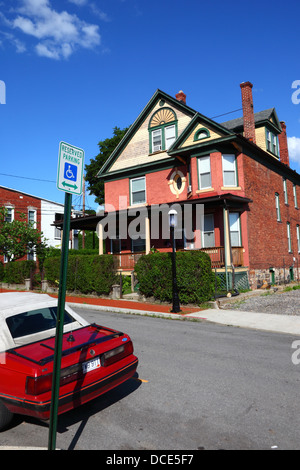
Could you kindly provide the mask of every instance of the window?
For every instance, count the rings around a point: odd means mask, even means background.
[[[154,114],[150,120],[149,127],[150,154],[159,151],[164,151],[169,149],[177,138],[177,119],[175,113],[172,109],[168,108],[162,108],[154,113]]]
[[[190,238],[187,238],[187,235],[190,235],[185,228],[179,227],[175,227],[174,232],[175,245],[175,249],[182,250],[182,249],[187,250],[193,250],[195,246],[194,239],[194,237]],[[171,241],[170,243],[169,247],[170,245],[171,247]]]
[[[230,237],[231,245],[231,246],[235,247],[237,246],[241,246],[240,225],[240,220],[239,213],[237,213],[231,212],[233,213],[229,213]]]
[[[275,201],[276,213],[277,221],[281,221],[280,209],[279,198],[279,194],[277,193],[275,193]]]
[[[36,211],[34,210],[28,210],[28,221],[34,229],[35,227],[36,229]]]
[[[57,307],[48,307],[46,308],[40,308],[37,310],[33,310],[8,317],[6,320],[7,325],[13,338],[23,337],[24,336],[34,334],[52,329],[56,327],[57,315]],[[64,325],[69,324],[76,321],[71,315],[65,311],[64,314]]]
[[[57,239],[61,239],[61,229],[55,226],[54,229],[54,238]],[[55,213],[55,222],[58,222],[63,220],[63,214],[57,213]]]
[[[152,151],[154,152],[162,150],[162,131],[161,129],[157,129],[157,130],[152,131]]]
[[[211,186],[211,175],[210,160],[210,156],[206,156],[198,159],[199,179],[199,189],[203,189],[212,187]]]
[[[296,227],[297,243],[297,248],[299,254],[300,252],[300,228],[298,224]]]
[[[5,222],[11,223],[12,221],[13,223],[14,217],[14,208],[12,207],[5,207],[6,212],[5,213]]]
[[[169,149],[174,142],[176,138],[175,133],[175,125],[173,125],[165,128],[165,148],[166,150]]]
[[[132,239],[132,251],[133,253],[140,252],[145,252],[146,248],[145,237],[145,235],[140,235],[142,236],[136,239]]]
[[[214,218],[213,214],[205,214],[204,217],[204,223],[203,236],[202,243],[204,248],[210,247],[214,247],[215,245],[214,230]]]
[[[267,150],[274,154],[274,155],[279,156],[279,152],[278,139],[277,135],[268,130],[266,130],[266,144]]]
[[[290,224],[291,223],[287,222],[287,230],[288,246],[288,251],[291,252],[292,252],[291,241],[291,235]]]
[[[158,129],[152,131],[152,152],[150,149],[150,153],[158,151],[164,150],[168,150],[176,139],[175,129],[175,125],[171,125],[173,126],[169,126]]]
[[[287,183],[285,178],[283,178],[283,186],[284,196],[284,200],[285,204],[288,204],[287,186]]]
[[[226,154],[222,156],[223,178],[223,185],[226,186],[232,187],[233,186],[237,186],[236,162],[236,158],[234,154]]]
[[[117,237],[116,239],[112,239],[110,240],[111,244],[111,252],[112,254],[121,253],[121,240]]]
[[[36,259],[36,254],[34,248],[30,248],[27,254],[27,260],[35,261]]]
[[[146,202],[146,192],[145,181],[145,177],[138,177],[140,178],[135,178],[131,180],[130,184],[131,188],[131,205],[140,204],[142,204]]]
[[[210,133],[209,130],[205,128],[201,128],[195,133],[194,137],[194,141],[196,141],[204,139],[210,137]]]
[[[295,208],[298,208],[297,199],[297,193],[296,188],[297,188],[295,184],[293,186],[293,190],[294,202]]]

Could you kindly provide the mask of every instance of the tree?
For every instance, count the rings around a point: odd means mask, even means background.
[[[29,252],[34,249],[36,250],[37,254],[42,254],[46,246],[45,240],[42,233],[37,229],[33,227],[33,222],[26,222],[26,216],[19,212],[20,220],[14,220],[10,223],[5,221],[6,214],[6,210],[4,207],[0,207],[0,254],[7,257],[8,261],[14,261],[23,257]]]
[[[98,144],[100,152],[94,159],[91,159],[90,164],[85,165],[86,174],[85,178],[88,185],[87,189],[95,196],[96,196],[95,201],[100,205],[104,203],[104,185],[103,180],[98,179],[97,175],[99,171],[121,140],[125,134],[127,132],[128,128],[121,129],[116,126],[113,130],[113,137],[104,140],[99,142]]]

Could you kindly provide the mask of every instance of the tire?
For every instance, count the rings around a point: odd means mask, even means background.
[[[1,431],[6,427],[8,426],[11,421],[13,417],[13,413],[8,410],[1,400],[0,401],[0,431]]]

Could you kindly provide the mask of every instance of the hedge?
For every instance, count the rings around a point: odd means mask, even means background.
[[[211,261],[209,255],[203,252],[190,250],[192,251],[176,252],[176,276],[180,303],[185,304],[191,303],[199,305],[203,302],[211,300],[214,293],[214,276],[211,267]],[[135,268],[139,285],[140,293],[148,297],[152,296],[161,301],[172,302],[172,264],[171,253],[152,253],[147,255],[143,255],[138,261]]]
[[[31,270],[34,275],[36,268],[36,263],[33,261],[29,261],[25,260],[23,261],[14,261],[4,264],[0,263],[0,281],[5,282],[11,284],[24,284],[26,279],[30,278]]]
[[[118,282],[115,272],[113,257],[109,255],[91,255],[77,256],[73,255],[68,257],[67,280],[67,285],[66,287],[68,291],[78,291],[84,294],[88,294],[92,293],[108,295],[112,289],[112,285]],[[55,256],[46,259],[44,265],[45,280],[46,278],[50,284],[50,285],[58,287],[60,274],[60,258]]]

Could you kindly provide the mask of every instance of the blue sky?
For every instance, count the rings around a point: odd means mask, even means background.
[[[295,2],[255,0],[246,3],[238,0],[204,2],[200,0],[102,0],[0,0],[0,79],[6,86],[5,102],[0,89],[0,184],[44,198],[64,203],[64,193],[56,189],[56,182],[59,142],[64,141],[85,150],[85,164],[98,153],[98,141],[111,137],[114,126],[123,128],[131,124],[158,88],[173,96],[182,89],[187,96],[187,104],[209,118],[241,108],[240,82],[250,80],[253,84],[254,112],[275,107],[279,119],[286,122],[290,148],[290,166],[300,173],[300,100],[299,31],[300,4]],[[220,122],[242,116],[239,111],[216,119]],[[87,207],[96,208],[93,196],[87,195]],[[77,208],[81,201],[73,195],[73,202]]]

